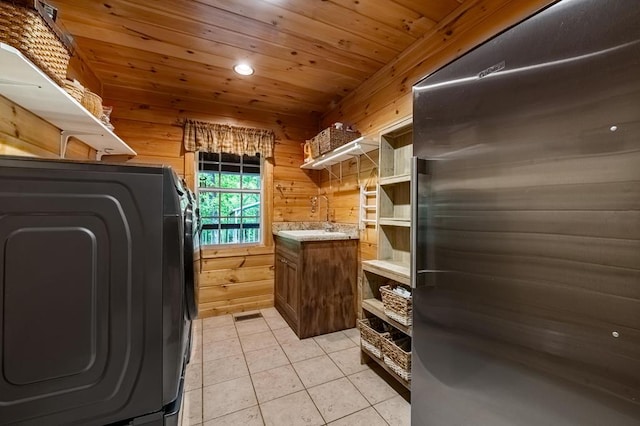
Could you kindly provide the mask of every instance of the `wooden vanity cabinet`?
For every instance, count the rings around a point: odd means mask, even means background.
[[[304,338],[355,327],[356,307],[357,253],[357,240],[340,240],[298,241],[276,236],[275,263],[275,307],[299,337]]]

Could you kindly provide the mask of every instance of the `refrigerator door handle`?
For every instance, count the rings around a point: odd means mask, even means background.
[[[413,156],[411,166],[411,195],[410,199],[411,207],[410,265],[410,275],[411,287],[415,288],[430,285],[427,281],[428,274],[435,271],[429,270],[427,266],[427,207],[429,188],[429,181],[428,164],[427,160]]]

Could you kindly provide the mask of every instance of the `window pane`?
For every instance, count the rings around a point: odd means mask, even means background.
[[[203,219],[209,217],[216,217],[220,215],[219,208],[219,197],[217,193],[213,192],[203,192],[201,191],[199,195],[200,209],[200,214]]]
[[[258,175],[249,175],[245,174],[242,178],[242,187],[245,189],[260,189],[260,176]]]
[[[218,172],[219,170],[219,163],[205,162],[201,162],[200,165],[199,170],[202,172]]]
[[[259,165],[245,164],[243,166],[243,173],[249,175],[259,175],[260,173],[260,167]]]
[[[235,244],[242,243],[241,238],[240,230],[236,229],[225,229],[220,231],[221,237],[220,244]]]
[[[199,174],[199,186],[206,188],[219,187],[219,173],[203,172],[201,171]]]
[[[214,224],[217,228],[220,221],[218,217],[212,217],[214,218],[208,217],[202,217],[201,220],[202,223],[205,228],[211,229]]]
[[[244,242],[247,243],[252,243],[259,242],[260,238],[260,230],[258,229],[247,229],[243,231],[244,233],[243,238],[244,236]]]
[[[201,233],[201,245],[219,244],[219,231],[217,230],[203,229]]]
[[[220,216],[235,216],[237,211],[238,213],[240,209],[241,194],[237,193],[223,192],[219,193],[221,200],[221,207]]]
[[[260,194],[252,193],[245,193],[244,195],[243,193],[242,201],[243,215],[247,215],[246,210],[252,208],[258,207],[259,209],[260,201]]]
[[[241,171],[241,166],[238,164],[233,164],[223,163],[222,162],[221,167],[222,172],[226,172],[230,174],[240,174],[242,170]]]
[[[220,179],[220,187],[223,188],[236,189],[240,189],[240,175],[238,174],[234,174],[222,173]]]
[[[260,166],[260,155],[258,154],[254,155],[256,156],[252,156],[244,155],[242,159],[243,160],[243,164],[249,164],[253,165]]]

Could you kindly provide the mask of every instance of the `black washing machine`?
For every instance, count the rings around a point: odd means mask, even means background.
[[[178,421],[185,366],[188,359],[191,322],[197,315],[197,268],[198,228],[197,209],[194,198],[170,168],[35,159],[0,156],[0,420],[0,424],[47,425],[71,424],[86,425],[125,424],[175,425]]]

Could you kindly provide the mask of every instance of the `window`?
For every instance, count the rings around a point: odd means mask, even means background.
[[[201,241],[202,245],[247,244],[261,242],[261,204],[262,198],[261,159],[259,155],[254,156],[238,155],[223,153],[202,153],[198,153],[198,192],[202,225]]]

